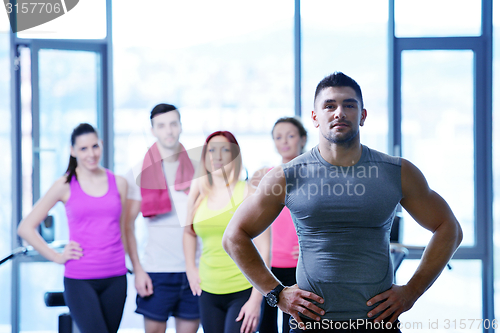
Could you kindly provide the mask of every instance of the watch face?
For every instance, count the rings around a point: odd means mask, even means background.
[[[277,300],[278,302],[276,295],[272,293],[271,293],[266,296],[266,298],[267,302],[270,306],[275,307],[277,306]]]

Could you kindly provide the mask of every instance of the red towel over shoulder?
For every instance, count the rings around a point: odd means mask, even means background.
[[[169,195],[167,182],[164,175],[162,165],[162,159],[156,141],[148,151],[145,156],[142,167],[142,171],[140,177],[140,183],[142,199],[141,204],[141,211],[144,217],[152,217],[156,215],[167,213],[172,210],[172,204]],[[176,174],[174,189],[177,191],[183,191],[188,194],[194,172],[194,168],[190,159],[184,147],[180,144],[181,150],[178,157],[179,165]]]

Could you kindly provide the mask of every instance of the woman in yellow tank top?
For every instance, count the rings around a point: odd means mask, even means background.
[[[186,271],[193,294],[199,295],[201,322],[205,333],[248,333],[255,332],[259,323],[262,295],[254,289],[222,247],[222,237],[227,225],[238,207],[245,198],[253,193],[253,188],[244,181],[238,180],[242,165],[240,150],[238,143],[232,134],[226,131],[218,131],[209,135],[203,148],[198,177],[193,180],[188,200],[188,219],[183,238],[186,263]],[[269,234],[265,233],[254,241],[260,252],[265,254],[265,259],[269,261]],[[202,251],[198,269],[195,260],[197,237],[202,239]]]

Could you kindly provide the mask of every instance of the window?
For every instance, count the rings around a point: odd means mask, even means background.
[[[63,1],[60,3],[65,5],[60,9],[64,14],[56,18],[41,25],[18,32],[17,36],[21,38],[40,39],[102,39],[106,37],[106,1],[98,0],[86,0],[84,1],[76,1],[76,5],[72,8],[70,6],[70,1]],[[41,13],[48,13],[55,12],[56,9],[48,6],[44,7],[40,5],[32,7],[30,2],[29,10],[44,11]]]
[[[481,33],[481,0],[470,0],[457,2],[453,0],[422,0],[418,1],[408,0],[395,0],[396,37],[432,37],[441,36],[445,37],[450,36],[479,36]]]
[[[403,313],[400,317],[402,332],[414,333],[421,332],[484,332],[478,327],[479,321],[475,321],[471,327],[471,320],[482,318],[482,293],[481,272],[482,268],[480,260],[451,260],[450,265],[451,269],[445,268],[437,280],[415,304],[410,311]],[[405,284],[411,278],[421,260],[404,260],[397,273],[396,280],[397,284]],[[460,330],[460,320],[465,321],[468,330]]]
[[[395,64],[392,78],[395,88],[391,93],[394,109],[395,130],[393,136],[395,150],[402,146],[402,156],[407,157],[422,169],[431,186],[447,200],[462,226],[464,234],[464,239],[452,262],[462,260],[472,269],[450,271],[465,282],[471,274],[480,272],[482,288],[479,292],[482,305],[478,313],[484,318],[493,319],[493,258],[490,245],[492,240],[490,207],[492,203],[490,174],[492,165],[489,153],[491,116],[490,101],[490,65],[489,52],[491,44],[489,32],[492,1],[470,1],[465,5],[447,1],[449,9],[442,13],[440,5],[446,2],[438,1],[434,7],[425,1],[417,4],[412,2],[412,6],[418,6],[424,11],[441,13],[439,24],[450,28],[446,34],[435,28],[435,21],[428,24],[436,33],[435,38],[420,38],[428,35],[417,34],[411,38],[397,37],[391,45],[395,55],[389,60]],[[405,215],[403,242],[412,245],[409,255],[411,259],[418,259],[424,250],[417,245],[424,245],[430,237],[430,233],[417,233],[412,227],[411,216]],[[472,4],[476,7],[468,9],[468,19],[462,26],[466,27],[479,22],[475,34],[455,28],[454,13]],[[423,303],[433,309],[432,300]],[[400,18],[396,18],[398,24],[406,24]],[[472,268],[475,262],[480,264],[479,268]],[[485,17],[484,21],[477,21],[478,17]],[[420,13],[415,7],[412,14]],[[402,128],[398,128],[400,117]],[[470,283],[468,289],[475,290]],[[440,308],[444,314],[448,309]],[[396,7],[402,2],[396,0]],[[468,315],[465,319],[475,319]],[[456,301],[450,301],[454,304],[461,304]],[[478,31],[486,32],[480,36]]]
[[[294,99],[293,26],[294,4],[288,0],[240,2],[228,0],[198,1],[157,0],[148,2],[148,15],[137,15],[137,2],[121,0],[113,2],[113,23],[114,89],[115,105],[114,116],[115,172],[122,175],[141,160],[154,139],[150,133],[150,111],[157,103],[168,103],[177,106],[180,110],[183,129],[180,140],[187,150],[202,146],[207,135],[217,130],[227,130],[233,132],[241,147],[243,162],[250,177],[257,169],[278,164],[281,160],[275,150],[271,135],[272,124],[281,116],[294,116]],[[128,297],[121,328],[143,328],[143,317],[134,313],[135,305],[133,297]],[[139,252],[145,241],[146,230],[141,215],[136,222]],[[129,295],[136,295],[132,277],[129,281]]]
[[[241,3],[227,0],[209,1],[155,1],[148,4],[153,9],[148,16],[135,16],[135,2],[121,1],[114,3],[114,45],[116,164],[117,172],[122,172],[140,159],[147,148],[146,143],[139,147],[130,147],[127,140],[132,137],[142,136],[148,143],[151,137],[144,138],[141,133],[149,133],[149,113],[156,104],[163,102],[176,105],[180,109],[183,126],[181,141],[187,148],[201,146],[206,136],[216,130],[228,130],[233,132],[242,147],[243,162],[250,173],[265,165],[274,165],[279,160],[272,144],[270,132],[272,126],[279,117],[293,115],[293,2],[285,1]],[[148,27],[145,34],[143,27]]]
[[[301,2],[302,50],[302,118],[310,134],[308,146],[312,146],[318,144],[318,132],[313,126],[310,118],[316,85],[326,76],[336,71],[340,71],[356,80],[361,87],[365,106],[368,117],[365,125],[360,129],[362,143],[372,148],[380,151],[387,152],[388,117],[387,108],[387,20],[388,16],[387,12],[388,4],[387,0],[357,0],[353,1],[327,0],[310,0]]]
[[[463,228],[464,238],[462,246],[475,245],[474,208],[474,151],[473,64],[474,56],[472,51],[403,51],[402,59],[402,155],[417,166],[424,174],[431,188],[441,195],[448,203]],[[404,224],[403,243],[409,245],[426,245],[432,234],[414,222],[409,214],[404,212]]]
[[[0,244],[0,260],[12,252],[12,245],[11,241],[12,229],[12,183],[11,170],[12,166],[11,151],[11,137],[10,82],[10,57],[9,50],[10,46],[9,33],[2,32],[0,24],[0,73],[4,73],[0,77],[0,120],[0,147],[2,147],[2,157],[0,160],[0,183],[4,185],[0,187],[0,233],[2,237]],[[4,300],[4,305],[9,303],[11,296],[11,261],[0,265],[0,295],[0,299]],[[11,312],[10,307],[3,306],[3,311],[0,311],[0,332],[10,332],[11,328],[10,321]]]

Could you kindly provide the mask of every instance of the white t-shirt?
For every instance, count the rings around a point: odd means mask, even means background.
[[[146,217],[145,219],[148,230],[148,236],[144,252],[141,259],[141,264],[146,272],[156,273],[159,272],[186,272],[183,248],[183,234],[187,211],[187,194],[183,191],[176,191],[174,188],[176,173],[179,165],[179,161],[173,162],[168,162],[162,161],[163,171],[167,181],[170,199],[172,204],[172,208],[171,212],[151,217]],[[128,183],[128,190],[127,199],[142,201],[141,190],[138,184],[140,180],[140,173],[135,174],[132,169],[125,176]],[[197,165],[192,160],[193,166]]]

